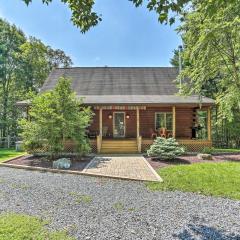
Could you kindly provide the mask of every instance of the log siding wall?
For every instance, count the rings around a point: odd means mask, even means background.
[[[176,138],[190,139],[192,135],[192,131],[191,129],[193,122],[193,107],[176,107]],[[108,127],[108,133],[111,138],[113,135],[113,118],[109,119],[109,113],[113,116],[113,112],[124,112],[130,116],[130,119],[125,118],[126,130],[126,138],[135,138],[136,136],[137,121],[136,116],[136,110],[123,111],[109,110],[103,110],[103,127]],[[172,107],[147,107],[146,110],[140,110],[140,135],[144,138],[150,138],[150,128],[155,129],[155,112],[172,112]],[[99,133],[99,110],[93,110],[94,114],[93,120],[89,130],[93,132]]]

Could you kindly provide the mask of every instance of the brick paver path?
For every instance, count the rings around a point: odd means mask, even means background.
[[[137,180],[152,181],[163,181],[160,177],[145,159],[143,156],[109,156],[96,156],[86,167],[83,171],[83,173],[100,176],[105,176],[117,178]]]

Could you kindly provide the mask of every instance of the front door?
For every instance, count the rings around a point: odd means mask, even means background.
[[[114,112],[113,127],[113,137],[117,138],[121,138],[125,137],[125,113],[123,112]]]

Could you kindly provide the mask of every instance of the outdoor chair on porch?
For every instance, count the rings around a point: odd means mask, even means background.
[[[157,137],[157,132],[155,132],[151,127],[149,130],[151,138],[152,139],[158,138]]]
[[[172,138],[173,136],[172,130],[167,130],[167,138]]]
[[[108,135],[107,136],[108,132],[108,127],[107,126],[103,126],[102,131],[102,133],[103,137],[107,137]]]
[[[167,129],[165,128],[159,128],[158,130],[158,134],[160,137],[167,138]]]

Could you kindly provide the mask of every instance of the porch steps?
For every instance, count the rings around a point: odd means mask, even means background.
[[[134,139],[126,140],[125,138],[124,140],[120,139],[121,140],[102,140],[101,153],[137,153],[138,151],[137,145],[137,141]]]

